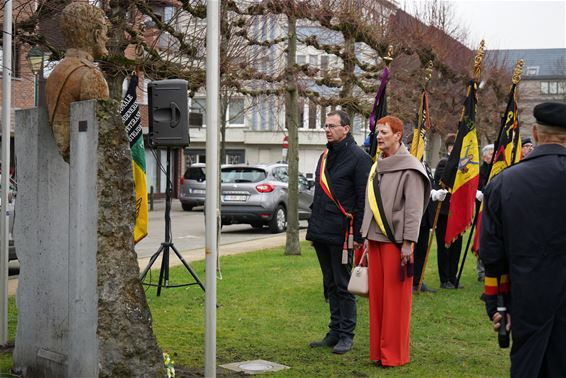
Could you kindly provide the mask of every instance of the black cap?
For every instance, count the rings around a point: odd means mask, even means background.
[[[533,111],[533,114],[538,123],[544,126],[566,128],[566,103],[558,102],[547,102],[536,105]]]
[[[532,144],[532,141],[530,137],[525,137],[521,138],[521,144],[523,145],[528,144]]]

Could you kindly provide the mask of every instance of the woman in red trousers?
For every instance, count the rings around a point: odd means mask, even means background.
[[[369,306],[370,324],[370,359],[383,366],[398,366],[406,364],[410,361],[410,323],[412,299],[413,247],[418,239],[421,218],[428,202],[431,185],[423,166],[407,149],[402,143],[403,133],[403,123],[398,117],[387,116],[377,121],[377,140],[380,154],[371,171],[366,192],[366,202],[361,232],[368,241]]]

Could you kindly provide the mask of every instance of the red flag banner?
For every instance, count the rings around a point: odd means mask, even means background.
[[[479,180],[479,150],[476,131],[475,121],[477,98],[477,85],[476,81],[471,81],[467,89],[467,95],[458,127],[455,143],[452,151],[448,159],[444,174],[440,182],[451,191],[451,195],[447,226],[444,243],[448,246],[468,229],[473,221],[476,194]]]

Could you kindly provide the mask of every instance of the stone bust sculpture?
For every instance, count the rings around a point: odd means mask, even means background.
[[[108,85],[102,73],[94,63],[94,58],[100,58],[108,54],[106,47],[108,26],[106,18],[102,10],[87,3],[73,2],[64,8],[61,18],[61,28],[66,41],[66,48],[65,57],[55,68],[47,79],[46,88],[49,123],[59,150],[65,161],[69,163],[70,147],[70,123],[69,118],[70,106],[71,102],[95,99],[107,99],[109,95]]]

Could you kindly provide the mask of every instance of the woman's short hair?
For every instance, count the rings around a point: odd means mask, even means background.
[[[402,121],[397,117],[389,115],[384,117],[383,117],[377,121],[377,124],[389,124],[390,127],[393,133],[400,132],[401,134],[401,140],[402,140],[404,132],[404,125]]]

